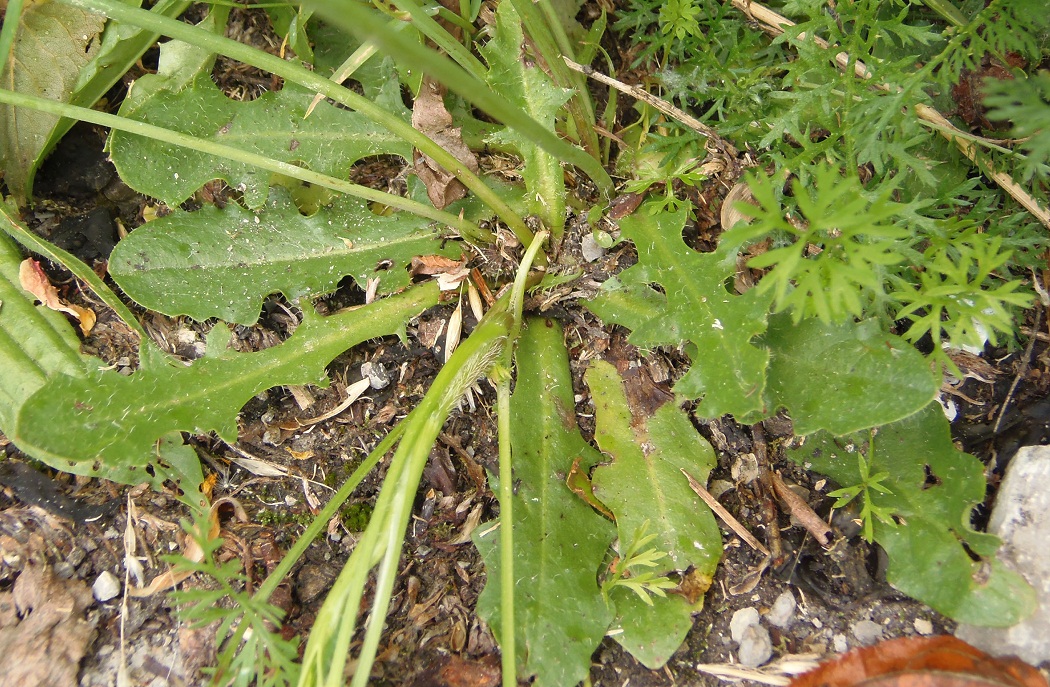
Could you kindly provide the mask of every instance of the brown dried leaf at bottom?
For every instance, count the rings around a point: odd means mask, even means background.
[[[30,561],[17,579],[11,592],[0,592],[0,685],[75,685],[80,662],[85,655],[94,631],[94,625],[85,619],[84,612],[92,602],[92,593],[83,581],[58,579],[47,565]]]
[[[460,128],[452,126],[453,120],[444,103],[445,88],[425,76],[421,85],[419,93],[414,102],[411,121],[413,128],[426,135],[463,164],[471,171],[476,173],[479,169],[477,158],[463,142]],[[455,176],[426,154],[416,150],[415,157],[415,171],[426,187],[429,199],[436,208],[442,209],[451,203],[466,196],[467,189]]]

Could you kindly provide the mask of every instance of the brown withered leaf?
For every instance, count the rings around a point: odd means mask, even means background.
[[[72,315],[79,321],[81,330],[84,335],[89,334],[95,324],[96,316],[93,311],[63,301],[38,262],[30,257],[20,263],[19,274],[20,285],[48,308]]]
[[[477,159],[463,141],[460,127],[452,127],[452,116],[445,107],[444,98],[445,88],[425,76],[414,102],[411,122],[413,127],[433,140],[473,172],[477,172],[479,168]],[[415,171],[427,189],[429,199],[436,208],[442,209],[451,203],[466,196],[467,189],[455,177],[430,157],[416,150],[415,157]]]
[[[906,638],[889,640],[876,645],[853,650],[793,680],[790,687],[927,687],[1047,687],[1047,682],[1038,670],[1015,658],[994,658],[952,636]]]
[[[0,593],[0,608],[13,609],[18,613],[4,613],[0,636],[0,685],[75,685],[80,663],[86,652],[94,631],[93,624],[84,618],[84,612],[92,602],[91,590],[80,580],[59,580],[46,565],[31,560],[17,579],[11,592]]]

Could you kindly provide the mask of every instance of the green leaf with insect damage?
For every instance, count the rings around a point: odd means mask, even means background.
[[[973,507],[984,500],[986,484],[981,463],[975,457],[958,451],[952,443],[949,426],[938,403],[931,403],[921,412],[875,430],[837,437],[823,431],[808,438],[802,447],[787,452],[791,459],[828,476],[846,488],[862,482],[856,451],[865,453],[870,474],[887,473],[881,483],[890,493],[868,492],[873,504],[884,513],[893,513],[897,522],[894,526],[875,518],[872,523],[874,538],[889,556],[887,579],[895,588],[959,622],[993,626],[1011,626],[1035,609],[1035,594],[1020,576],[1008,569],[994,557],[1000,541],[992,535],[975,531],[970,522]]]
[[[597,298],[586,304],[599,318],[631,328],[630,342],[642,348],[691,343],[699,353],[697,361],[675,387],[676,392],[701,400],[696,412],[706,418],[731,413],[742,419],[763,411],[763,394],[769,357],[765,349],[753,342],[753,338],[764,331],[771,298],[753,289],[739,296],[726,289],[735,272],[736,252],[721,248],[715,253],[700,254],[686,245],[682,238],[687,211],[649,213],[648,204],[620,222],[623,237],[633,241],[638,250],[638,263],[621,273],[617,282],[607,283]],[[624,309],[624,303],[634,303],[636,307]]]
[[[139,304],[167,315],[187,315],[200,321],[212,317],[247,325],[257,322],[263,298],[278,291],[293,300],[334,291],[344,276],[351,275],[363,288],[368,279],[379,279],[379,293],[388,293],[408,286],[409,275],[405,267],[416,255],[439,254],[458,258],[460,251],[456,245],[443,247],[439,230],[428,220],[404,212],[386,216],[375,215],[360,199],[337,196],[310,216],[303,215],[283,188],[274,187],[264,207],[253,212],[231,202],[221,209],[209,205],[195,212],[178,211],[145,224],[119,243],[110,258],[110,273],[123,290]]]
[[[213,57],[173,40],[163,46],[159,74],[141,77],[120,109],[122,115],[168,129],[231,146],[339,178],[346,178],[353,164],[365,156],[390,155],[411,159],[411,146],[359,114],[322,101],[308,118],[303,118],[315,94],[294,83],[286,83],[279,92],[270,91],[249,102],[234,101],[221,92],[211,79]],[[136,191],[158,198],[174,209],[207,182],[219,178],[241,191],[248,208],[262,207],[270,188],[271,173],[244,164],[114,130],[109,143],[111,156],[122,179]],[[389,111],[408,121],[393,65],[385,64],[385,83],[375,101]]]
[[[631,574],[646,572],[658,575],[681,574],[680,594],[651,595],[647,604],[641,595],[623,586],[614,587],[609,595],[616,606],[615,639],[651,670],[662,667],[680,645],[692,625],[691,614],[702,606],[702,594],[709,587],[722,551],[721,536],[712,512],[690,488],[683,469],[703,484],[716,462],[713,447],[697,433],[686,413],[674,402],[664,403],[650,416],[629,404],[623,381],[611,364],[597,360],[584,375],[595,405],[595,440],[612,461],[596,467],[591,476],[595,495],[615,514],[621,565],[631,562],[621,560],[639,536],[653,536],[641,549],[653,549],[659,560]]]
[[[603,600],[596,581],[601,561],[615,533],[612,525],[573,494],[565,480],[577,459],[584,472],[602,457],[582,439],[575,424],[572,380],[561,328],[551,320],[530,319],[521,337],[517,352],[517,377],[512,401],[511,437],[516,479],[521,481],[514,499],[514,574],[520,582],[515,591],[519,677],[536,675],[535,685],[554,687],[577,684],[589,676],[591,656],[607,630],[613,614]],[[483,524],[474,532],[474,540],[486,563],[487,583],[477,605],[478,612],[495,632],[499,632],[500,568],[499,530]]]
[[[291,337],[279,345],[254,353],[237,353],[227,348],[231,332],[221,323],[208,335],[208,355],[188,366],[167,357],[150,344],[140,348],[141,368],[129,377],[110,369],[81,376],[58,375],[46,381],[21,407],[7,436],[27,453],[63,470],[75,472],[86,464],[118,476],[110,478],[132,483],[148,480],[146,468],[154,460],[157,442],[174,431],[201,433],[215,431],[227,442],[235,442],[238,434],[237,415],[242,406],[257,393],[274,386],[296,384],[327,384],[326,365],[343,351],[365,340],[402,332],[407,321],[438,301],[437,284],[427,284],[356,310],[322,318],[307,308],[302,322]]]

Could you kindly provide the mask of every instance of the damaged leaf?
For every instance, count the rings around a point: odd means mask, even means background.
[[[731,294],[726,286],[735,272],[735,252],[698,253],[687,246],[681,237],[686,218],[686,211],[652,214],[644,210],[620,221],[622,236],[635,242],[640,262],[621,273],[618,280],[607,282],[597,298],[586,304],[599,318],[631,328],[630,342],[642,348],[691,343],[702,355],[673,389],[678,393],[701,400],[696,412],[707,418],[731,413],[743,421],[765,411],[763,398],[769,354],[751,340],[766,329],[766,318],[772,296],[758,294],[754,289],[742,295]],[[662,290],[651,287],[658,283]]]
[[[515,600],[519,677],[535,675],[537,686],[558,687],[577,684],[589,676],[591,656],[608,628],[613,615],[602,599],[596,580],[599,566],[615,532],[611,524],[576,497],[565,484],[565,478],[577,460],[587,469],[602,457],[581,438],[575,423],[572,382],[561,328],[550,320],[532,319],[522,334],[517,353],[517,381],[511,403],[511,436],[516,478],[521,482],[514,499],[514,574],[522,583],[515,588]],[[474,540],[485,561],[488,582],[477,603],[478,613],[494,631],[499,632],[500,554],[498,530],[484,524],[475,531]]]
[[[653,537],[642,547],[663,555],[644,571],[658,575],[680,572],[687,587],[707,590],[722,552],[721,536],[713,514],[682,478],[683,469],[704,482],[716,462],[713,448],[697,433],[687,414],[672,401],[661,405],[652,416],[633,414],[620,376],[611,364],[597,360],[584,375],[595,405],[595,440],[612,461],[594,468],[592,476],[594,495],[615,514],[620,552],[632,549],[635,538],[644,535]],[[702,598],[688,599],[681,595],[651,596],[652,608],[633,590],[614,587],[611,596],[617,610],[615,639],[651,670],[662,667],[680,645],[692,625],[692,613],[702,606]]]
[[[460,253],[454,244],[442,249],[439,229],[429,221],[404,212],[384,217],[372,213],[365,202],[341,195],[311,216],[303,216],[282,187],[274,187],[263,209],[253,212],[231,202],[221,209],[208,205],[195,212],[178,211],[147,223],[119,243],[112,253],[109,272],[124,291],[139,304],[167,315],[187,315],[199,321],[212,317],[247,325],[257,322],[263,298],[278,291],[291,301],[334,291],[343,277],[350,274],[363,289],[369,279],[378,279],[380,293],[389,293],[408,286],[409,275],[405,268],[418,254],[432,254],[455,257]]]
[[[62,299],[37,261],[31,258],[27,258],[19,266],[19,281],[21,286],[49,309],[69,314],[76,318],[80,324],[80,329],[85,336],[90,333],[96,320],[95,313],[89,309],[68,303]]]
[[[888,473],[881,482],[891,493],[869,493],[875,506],[893,515],[903,526],[890,526],[877,519],[873,521],[874,540],[884,548],[890,560],[886,578],[893,587],[962,623],[1006,627],[1017,623],[1035,608],[1035,593],[1019,575],[1004,567],[995,556],[1000,542],[996,536],[975,531],[970,524],[971,510],[984,499],[986,484],[981,463],[974,457],[957,450],[952,443],[949,426],[938,403],[930,403],[923,411],[875,430],[872,446],[867,432],[837,437],[823,431],[808,438],[802,447],[787,452],[792,460],[826,475],[845,488],[860,483],[863,477],[853,452],[864,452],[870,473]]]
[[[231,101],[213,82],[210,75],[212,61],[175,40],[163,45],[160,72],[139,78],[119,114],[179,132],[220,143],[288,163],[304,165],[313,171],[345,179],[352,165],[365,156],[392,154],[409,160],[412,147],[358,113],[339,108],[327,102],[319,104],[308,119],[303,117],[315,94],[289,81],[279,92],[268,92],[249,102]],[[217,178],[242,191],[246,206],[259,209],[266,200],[272,175],[255,167],[114,130],[109,143],[111,157],[122,179],[135,190],[160,199],[173,209],[209,181]],[[407,119],[394,69],[387,64],[387,80],[376,102],[391,112]]]
[[[479,169],[477,158],[462,140],[461,128],[452,126],[453,120],[444,103],[445,90],[439,83],[425,76],[413,104],[411,121],[413,128],[428,136],[472,172],[477,173]],[[468,190],[450,171],[446,170],[428,155],[415,151],[415,171],[424,184],[431,203],[438,209],[443,209],[451,203],[466,196]]]

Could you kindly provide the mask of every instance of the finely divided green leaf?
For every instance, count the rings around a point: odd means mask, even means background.
[[[514,106],[526,112],[536,121],[553,130],[558,113],[571,95],[570,91],[558,88],[543,69],[534,64],[528,65],[522,51],[525,43],[521,20],[510,2],[497,6],[495,32],[493,38],[481,51],[490,68],[485,80]],[[565,198],[564,175],[559,160],[513,129],[507,129],[492,136],[495,142],[509,144],[517,148],[525,163],[523,175],[529,194],[529,211],[541,218],[546,226],[559,234],[565,222]]]
[[[178,211],[145,224],[118,244],[110,259],[110,273],[125,292],[143,306],[168,315],[187,315],[200,321],[212,317],[249,325],[257,321],[263,297],[279,291],[291,300],[335,290],[341,278],[350,274],[362,287],[368,278],[378,278],[380,291],[385,293],[407,287],[409,276],[405,268],[413,256],[438,253],[458,256],[456,247],[442,248],[438,231],[429,221],[403,212],[384,217],[372,213],[364,201],[340,196],[311,216],[303,216],[283,188],[275,187],[262,210],[251,212],[232,202],[221,209],[209,205],[196,212]]]
[[[591,477],[595,495],[615,514],[621,552],[643,531],[656,537],[643,547],[666,553],[656,567],[644,569],[659,574],[686,570],[701,585],[709,585],[722,552],[721,536],[712,513],[689,487],[683,469],[703,483],[716,462],[713,448],[697,433],[688,416],[674,403],[663,404],[652,417],[633,416],[620,377],[611,364],[599,360],[588,369],[585,377],[595,403],[596,421],[595,438],[603,452],[612,457],[612,462],[595,468]],[[680,645],[691,626],[691,613],[695,610],[682,596],[653,597],[654,611],[628,590],[616,590],[617,621],[613,626],[624,631],[614,637],[649,669],[660,668]]]
[[[840,435],[869,427],[891,423],[917,412],[930,403],[939,388],[939,381],[927,360],[912,346],[900,338],[884,332],[874,320],[859,323],[825,324],[810,318],[793,325],[789,314],[770,316],[768,331],[759,339],[770,351],[767,393],[770,402],[766,412],[772,412],[782,405],[789,410],[796,435],[806,435],[821,429]]]
[[[789,452],[790,458],[828,476],[846,488],[862,481],[854,451],[865,450],[871,473],[887,472],[889,476],[881,482],[893,493],[869,492],[875,505],[895,513],[903,522],[894,528],[876,519],[873,524],[875,539],[889,554],[888,581],[900,591],[963,623],[1009,627],[1027,615],[1035,605],[1035,594],[1019,575],[1002,566],[994,557],[999,544],[997,537],[972,530],[970,518],[973,507],[984,500],[986,484],[981,463],[974,457],[956,450],[952,442],[948,423],[938,405],[932,402],[921,412],[876,430],[872,449],[867,432],[837,438],[823,432],[808,438],[803,447]],[[982,558],[974,562],[967,550]]]
[[[625,325],[633,330],[629,341],[643,348],[664,345],[675,346],[687,341],[696,345],[701,357],[675,387],[675,391],[693,398],[702,397],[697,413],[709,418],[729,413],[741,417],[762,411],[768,353],[752,342],[752,338],[765,330],[771,296],[759,294],[753,289],[740,296],[730,293],[726,285],[735,271],[735,252],[696,253],[681,239],[686,216],[684,211],[651,215],[644,206],[635,214],[621,221],[622,236],[635,242],[640,262],[619,275],[619,283],[606,289],[619,291],[610,298],[604,293],[586,306],[606,321]],[[640,310],[648,304],[659,301],[663,295],[667,304],[644,315]],[[639,307],[625,314],[619,308],[625,296]],[[664,294],[652,289],[651,284],[659,284]]]
[[[59,376],[47,382],[21,407],[9,437],[26,452],[64,470],[74,471],[78,464],[96,465],[118,472],[125,481],[147,480],[143,467],[153,459],[156,441],[172,431],[215,432],[230,443],[237,439],[237,412],[254,394],[280,384],[326,384],[325,366],[340,353],[365,340],[402,331],[406,321],[437,301],[437,286],[430,284],[349,312],[322,319],[307,308],[305,320],[288,340],[277,346],[255,353],[236,353],[226,348],[230,332],[220,323],[208,337],[208,355],[189,366],[177,363],[150,346],[141,348],[141,369],[129,378],[112,371],[99,371],[84,377]]]
[[[68,103],[73,94],[81,70],[95,55],[100,47],[98,37],[105,23],[104,17],[57,2],[26,3],[15,40],[0,77],[3,87],[10,90]],[[52,131],[59,122],[59,117],[27,109],[6,105],[0,108],[0,163],[8,189],[21,205],[31,192],[32,178]]]
[[[521,582],[515,589],[515,619],[518,626],[519,677],[535,675],[537,686],[558,687],[580,683],[589,673],[591,656],[607,630],[612,614],[603,600],[596,581],[598,569],[615,532],[611,524],[576,497],[564,482],[577,457],[585,471],[602,457],[582,439],[575,425],[572,381],[561,329],[550,320],[532,319],[524,331],[517,351],[517,380],[512,402],[512,445],[516,479],[521,481],[514,502],[514,577]],[[500,588],[499,531],[483,526],[475,530],[475,542],[486,563],[488,581],[477,605],[478,613],[498,633]]]
[[[251,102],[237,102],[225,96],[211,80],[208,60],[187,50],[195,76],[185,87],[187,67],[177,58],[167,63],[167,71],[140,79],[134,89],[142,88],[149,95],[126,100],[121,115],[293,164],[302,164],[311,170],[345,179],[352,165],[365,156],[391,154],[410,159],[412,147],[359,114],[322,101],[307,119],[303,118],[315,94],[291,82],[278,92],[268,92]],[[110,153],[122,179],[136,190],[160,199],[175,208],[208,181],[221,178],[234,188],[242,189],[247,207],[256,208],[264,203],[270,184],[270,172],[221,158],[116,131],[111,136]],[[392,66],[387,66],[389,77],[377,102],[398,116],[409,119]]]

